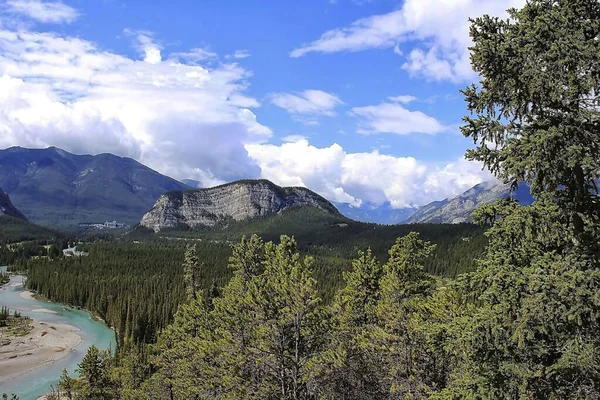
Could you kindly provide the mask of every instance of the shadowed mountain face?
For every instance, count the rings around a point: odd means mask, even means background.
[[[11,201],[9,196],[0,188],[0,215],[2,215],[19,219],[27,221],[27,218],[16,208],[15,208]]]
[[[511,196],[521,204],[526,205],[531,204],[534,200],[530,193],[529,188],[526,184],[520,183],[515,191],[511,193],[509,184],[504,184],[496,182],[484,182],[475,186],[462,194],[452,199],[433,202],[420,208],[407,219],[405,223],[456,223],[471,222],[471,215],[477,206],[494,202],[497,200]]]
[[[145,212],[149,210],[160,195],[169,190],[178,190],[187,188],[184,184],[163,175],[131,159],[105,154],[95,156],[85,155],[75,155],[56,148],[38,149],[27,149],[15,147],[0,151],[0,185],[10,196],[14,205],[33,222],[51,226],[68,227],[84,222],[103,222],[107,220],[115,220],[132,224],[138,221]]]
[[[251,218],[269,216],[291,208],[306,206],[322,210],[332,215],[341,216],[336,208],[324,198],[306,188],[296,187],[280,187],[267,180],[243,180],[211,188],[169,192],[160,197],[150,212],[145,214],[140,223],[144,227],[157,231],[167,229],[213,227]]]

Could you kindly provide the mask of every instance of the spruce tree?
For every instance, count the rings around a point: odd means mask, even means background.
[[[600,264],[598,248],[599,204],[595,181],[600,169],[599,113],[597,109],[600,80],[600,3],[595,0],[531,0],[520,10],[510,10],[508,20],[485,16],[472,21],[471,34],[474,42],[472,64],[483,80],[463,91],[472,116],[465,118],[464,134],[473,138],[478,147],[467,154],[469,158],[481,161],[506,182],[529,181],[536,203],[528,208],[509,200],[483,207],[476,212],[475,219],[492,225],[487,234],[490,241],[486,255],[480,260],[477,271],[460,279],[459,288],[465,308],[476,305],[467,316],[455,319],[447,328],[452,335],[448,342],[449,351],[457,360],[447,388],[437,395],[442,398],[488,398],[579,399],[600,397],[600,341],[597,334],[600,320]]]
[[[358,258],[353,261],[351,270],[343,274],[346,286],[337,293],[333,306],[334,326],[330,335],[329,351],[324,356],[324,366],[320,382],[324,394],[336,399],[346,399],[365,400],[375,398],[384,398],[387,392],[385,387],[381,383],[382,370],[377,355],[370,346],[365,346],[366,342],[363,334],[370,329],[372,325],[377,323],[376,309],[380,296],[380,287],[383,269],[369,248],[366,252],[359,251]]]
[[[434,361],[435,357],[427,352],[423,337],[419,333],[414,323],[414,314],[420,312],[420,305],[434,292],[435,283],[432,277],[424,272],[424,262],[431,255],[435,248],[431,243],[421,240],[418,233],[412,232],[406,236],[398,239],[389,252],[390,257],[384,268],[384,272],[381,281],[381,292],[376,311],[379,323],[370,330],[364,339],[371,343],[374,351],[380,354],[380,368],[386,372],[380,378],[388,393],[388,399],[423,398],[434,384],[428,377],[437,367]]]
[[[115,397],[114,384],[110,377],[110,373],[112,365],[112,356],[109,350],[100,350],[95,346],[91,346],[82,360],[78,365],[78,372],[82,379],[82,384],[79,390],[78,395],[86,399],[95,400],[111,400]]]
[[[200,273],[201,273],[196,249],[196,245],[188,245],[186,249],[185,256],[185,260],[183,265],[184,273],[184,279],[188,300],[194,299],[197,297],[197,293],[199,289],[200,281]]]
[[[545,196],[558,203],[577,244],[589,234],[595,241],[600,215],[600,209],[595,180],[599,178],[600,160],[599,112],[600,74],[600,3],[595,0],[531,0],[521,10],[509,9],[509,18],[505,20],[487,15],[473,20],[470,33],[474,43],[471,59],[473,68],[482,78],[478,85],[473,84],[463,91],[471,115],[464,118],[463,134],[473,139],[477,147],[467,153],[467,158],[481,161],[502,180],[515,184],[519,181],[530,182],[532,195],[537,199]]]

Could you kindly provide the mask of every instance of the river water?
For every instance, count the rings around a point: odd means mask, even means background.
[[[8,306],[11,311],[16,310],[37,320],[58,324],[67,324],[79,328],[83,341],[66,356],[52,365],[39,368],[11,381],[7,384],[0,384],[0,394],[4,392],[18,394],[21,400],[35,400],[40,396],[49,392],[51,384],[55,384],[65,367],[72,375],[91,345],[96,345],[99,349],[115,348],[115,337],[114,332],[101,322],[94,321],[89,313],[81,310],[72,309],[56,303],[36,300],[28,300],[21,297],[20,293],[25,290],[22,284],[24,277],[20,276],[12,276],[10,283],[0,287],[0,306]],[[31,311],[42,308],[56,312],[56,314],[33,312]],[[4,269],[7,267],[0,267],[0,270]]]

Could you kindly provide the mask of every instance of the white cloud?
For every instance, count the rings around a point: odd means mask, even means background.
[[[25,16],[44,23],[58,23],[65,22],[67,23],[75,21],[79,15],[76,10],[60,2],[46,2],[39,0],[7,0],[5,4],[8,11]]]
[[[251,54],[248,50],[244,49],[240,50],[237,50],[232,54],[226,56],[226,58],[243,59],[251,56]]]
[[[332,117],[336,115],[335,108],[344,103],[334,94],[319,90],[306,90],[298,94],[284,93],[274,93],[270,94],[271,103],[285,110],[289,113],[293,115],[296,119],[309,124],[316,124],[315,117],[322,116],[327,116]]]
[[[323,33],[320,38],[295,49],[290,53],[290,57],[300,57],[312,52],[331,53],[343,51],[358,51],[375,48],[392,48],[396,54],[403,54],[400,45],[410,43],[414,46],[402,68],[415,76],[422,76],[428,79],[460,81],[473,79],[474,74],[470,66],[468,48],[471,44],[468,18],[487,14],[505,17],[507,8],[524,6],[526,0],[406,0],[400,9],[384,14],[371,16],[357,20],[348,27],[335,29]]]
[[[320,115],[335,116],[334,108],[344,103],[335,95],[321,90],[306,90],[299,94],[281,93],[275,93],[271,94],[271,102],[275,105],[293,114]]]
[[[393,101],[391,102],[396,102],[404,104],[408,104],[417,100],[417,98],[413,96],[409,95],[399,95],[401,96],[396,96],[388,97],[388,100]]]
[[[194,48],[190,50],[191,51],[174,53],[170,54],[170,58],[186,62],[193,63],[198,63],[202,61],[210,60],[218,57],[218,54],[207,49],[203,48]]]
[[[363,204],[380,205],[388,201],[396,208],[427,204],[432,201],[454,196],[491,177],[489,173],[481,171],[480,164],[466,161],[462,159],[442,166],[421,162],[411,157],[397,157],[381,154],[376,151],[368,153],[346,153],[340,145],[334,144],[329,147],[318,148],[309,144],[307,140],[299,140],[277,146],[270,144],[252,144],[246,145],[249,155],[261,166],[261,176],[283,186],[304,186],[314,190],[330,200],[359,206]]]
[[[199,57],[207,55],[197,49],[175,55],[166,53],[149,32],[130,32],[141,57],[137,59],[100,49],[92,42],[55,33],[42,33],[25,30],[15,31],[0,28],[0,148],[16,145],[35,148],[57,146],[76,153],[92,153],[108,152],[134,158],[161,172],[179,179],[191,178],[200,181],[202,186],[211,186],[244,177],[249,178],[263,177],[284,185],[304,185],[333,200],[359,205],[364,202],[376,204],[389,200],[396,207],[424,203],[458,193],[480,181],[483,175],[470,165],[459,162],[441,166],[430,165],[408,157],[395,157],[378,153],[348,153],[338,144],[323,148],[312,147],[306,139],[298,136],[286,137],[280,147],[264,143],[273,135],[269,128],[259,123],[252,109],[260,106],[259,102],[245,93],[251,73],[234,63],[208,67]],[[361,119],[365,130],[402,133],[404,123],[412,131],[432,133],[443,128],[431,117],[405,109],[402,104],[411,102],[408,96],[400,96],[378,106],[358,107],[352,113]],[[280,105],[296,117],[333,116],[343,101],[333,94],[317,90],[308,90],[298,94],[279,93]],[[182,57],[193,53],[198,57]]]
[[[350,113],[360,119],[358,133],[366,134],[389,133],[404,135],[415,133],[436,134],[448,129],[432,117],[427,115],[420,111],[410,111],[398,102],[402,102],[413,101],[407,97],[400,96],[404,98],[390,98],[397,102],[386,102],[376,105],[352,108]]]
[[[135,39],[134,44],[140,53],[144,55],[144,61],[151,64],[159,64],[162,60],[161,51],[161,47],[153,40],[152,33],[147,31],[134,31],[129,29],[125,29],[124,33],[128,35],[134,36]]]
[[[162,172],[179,179],[196,178],[206,185],[244,177],[259,177],[260,170],[248,156],[243,144],[263,142],[271,136],[271,130],[259,123],[250,108],[259,106],[258,101],[244,94],[250,73],[235,64],[221,64],[214,68],[175,61],[172,57],[163,58],[151,35],[145,32],[136,32],[135,37],[144,61],[100,50],[92,42],[56,34],[25,31],[14,32],[0,29],[0,147],[18,145],[28,147],[43,147],[54,145],[78,153],[110,152],[135,158]]]

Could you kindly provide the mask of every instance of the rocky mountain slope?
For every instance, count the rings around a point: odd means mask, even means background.
[[[335,215],[340,215],[337,209],[324,198],[305,188],[298,188],[294,187],[282,188],[266,180],[243,180],[211,188],[168,192],[161,196],[150,211],[143,216],[139,224],[156,232],[166,229],[212,227],[232,221],[240,221],[250,218],[271,215],[290,208],[302,206],[311,206]]]
[[[509,184],[504,184],[496,182],[484,182],[477,185],[460,195],[452,199],[437,201],[421,207],[415,212],[409,216],[405,223],[456,223],[471,222],[471,214],[478,205],[491,203],[497,200],[511,196]],[[512,194],[513,199],[517,200],[520,204],[528,205],[532,203],[533,199],[526,184],[520,183],[517,189]]]
[[[29,149],[14,147],[0,151],[0,185],[10,196],[15,206],[33,222],[53,227],[70,227],[82,222],[102,222],[110,220],[134,224],[148,211],[160,196],[166,191],[185,189],[187,186],[173,179],[160,174],[134,160],[109,154],[92,155],[75,155],[54,147],[45,149]]]
[[[26,221],[27,219],[12,203],[9,196],[0,187],[0,215],[21,219]]]

